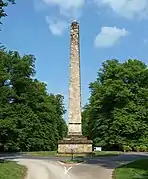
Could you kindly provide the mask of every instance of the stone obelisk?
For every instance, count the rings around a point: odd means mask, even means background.
[[[92,142],[82,135],[81,112],[81,91],[80,64],[80,51],[79,32],[79,24],[77,21],[73,21],[70,28],[70,69],[69,88],[69,106],[68,125],[68,132],[67,137],[62,140],[58,142],[58,153],[71,153],[71,149],[75,153],[91,153],[92,151]]]
[[[70,34],[70,73],[69,92],[69,107],[68,126],[68,134],[69,136],[74,135],[82,135],[81,118],[81,94],[80,75],[80,56],[79,37],[79,26],[78,22],[74,21],[73,21],[71,25]]]

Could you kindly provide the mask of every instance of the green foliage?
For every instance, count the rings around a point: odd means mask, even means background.
[[[9,3],[15,4],[15,0],[0,0],[0,26],[2,23],[2,18],[7,16],[6,12],[5,11],[6,6],[7,7]],[[5,48],[5,46],[0,43],[0,49],[4,50]],[[0,30],[1,30],[1,29],[0,28]]]
[[[33,151],[52,150],[56,150],[57,146],[57,141],[63,137],[66,133],[67,127],[65,122],[63,119],[63,115],[65,111],[63,104],[63,96],[59,95],[48,94],[46,89],[46,85],[34,78],[35,72],[35,60],[34,56],[30,55],[26,55],[22,57],[16,52],[8,52],[0,51],[0,134],[1,138],[0,143],[0,151]]]
[[[148,151],[148,147],[143,145],[140,145],[140,152],[147,152]]]
[[[148,147],[144,145],[142,145],[134,147],[134,150],[137,152],[147,152],[148,151]]]
[[[88,119],[89,106],[85,105],[85,106],[82,113],[82,132],[84,136],[88,136],[89,138],[88,133],[88,123],[89,117]]]
[[[89,99],[89,103],[85,108],[83,112],[83,131],[87,131],[87,135],[93,140],[95,145],[100,146],[107,150],[124,150],[124,147],[128,148],[133,150],[135,146],[139,146],[141,145],[148,146],[148,69],[146,65],[142,62],[138,60],[134,59],[130,59],[122,64],[117,60],[109,60],[103,63],[102,67],[99,71],[96,81],[90,84],[91,95]]]
[[[129,146],[127,146],[123,145],[122,148],[123,151],[126,152],[132,151],[132,148]]]
[[[8,15],[6,14],[4,8],[7,7],[9,2],[13,3],[14,5],[15,1],[16,0],[0,0],[0,20],[3,16],[4,17]],[[0,22],[1,24],[1,20]]]

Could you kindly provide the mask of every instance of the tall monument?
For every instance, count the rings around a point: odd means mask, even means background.
[[[81,91],[80,64],[80,54],[79,35],[79,25],[77,21],[73,21],[71,25],[70,32],[70,67],[69,96],[69,106],[68,125],[68,132],[67,137],[62,140],[58,142],[58,153],[71,153],[71,149],[75,153],[91,153],[92,151],[92,142],[82,135],[82,131],[81,102]]]
[[[82,135],[81,118],[81,95],[80,76],[80,56],[79,37],[79,24],[75,21],[73,21],[72,25],[71,23],[70,36],[70,73],[69,92],[69,116],[68,121],[69,119],[68,130],[68,135]]]

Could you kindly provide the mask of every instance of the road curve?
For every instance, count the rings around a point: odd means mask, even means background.
[[[69,176],[72,179],[76,179],[76,177],[73,178],[73,174],[69,174],[67,168],[64,168],[64,166],[61,166],[58,162],[46,161],[41,160],[23,159],[16,159],[12,160],[15,161],[19,164],[27,167],[28,168],[28,172],[26,178],[27,179],[69,179]]]
[[[27,167],[28,169],[28,174],[26,178],[27,179],[103,179],[111,179],[112,177],[112,172],[114,168],[122,164],[130,162],[134,160],[140,159],[143,158],[148,157],[148,153],[127,153],[127,154],[116,156],[108,157],[88,158],[87,157],[85,162],[81,164],[67,165],[63,164],[58,161],[63,160],[67,159],[66,158],[52,157],[38,157],[19,155],[20,156],[15,155],[11,156],[11,155],[1,157],[4,159],[9,159],[17,161],[18,163]]]

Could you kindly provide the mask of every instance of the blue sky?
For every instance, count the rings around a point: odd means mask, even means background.
[[[96,79],[98,70],[101,66],[102,62],[109,59],[116,58],[122,61],[126,60],[129,58],[136,58],[148,63],[148,22],[148,0],[70,0],[16,0],[16,5],[10,5],[6,10],[8,16],[3,21],[2,33],[0,31],[1,41],[8,49],[19,51],[22,55],[27,54],[33,54],[37,58],[36,63],[36,77],[40,80],[46,82],[48,86],[48,91],[51,93],[62,93],[65,97],[66,109],[68,105],[68,94],[69,56],[70,51],[69,46],[69,27],[72,20],[75,19],[80,23],[80,38],[81,60],[81,73],[82,95],[82,106],[86,103],[89,96],[88,84]]]

